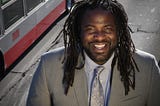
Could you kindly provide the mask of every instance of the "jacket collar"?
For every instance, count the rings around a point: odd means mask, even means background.
[[[78,62],[77,67],[83,67],[80,69],[76,69],[75,72],[74,85],[73,85],[74,87],[77,99],[79,105],[86,106],[88,106],[88,90],[87,79],[86,74],[84,68],[84,64],[85,62],[81,54],[80,54],[78,58]],[[111,94],[110,92],[109,106],[113,106],[117,104],[118,101],[120,102],[120,98],[124,96],[124,88],[122,83],[120,79],[120,73],[117,68],[117,63],[116,63],[113,70],[112,81]],[[121,89],[118,88],[123,88]],[[115,102],[116,100],[117,102]]]

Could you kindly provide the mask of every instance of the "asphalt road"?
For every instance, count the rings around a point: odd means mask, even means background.
[[[55,45],[52,43],[55,38],[58,34],[63,25],[65,19],[63,19],[54,26],[52,30],[44,37],[42,41],[35,46],[32,51],[28,53],[20,63],[16,65],[16,66],[0,83],[0,106],[25,106],[26,99],[28,92],[28,91],[33,74],[34,73],[39,62],[40,56],[45,52],[49,50],[63,45],[61,41],[60,43]],[[137,48],[153,54],[156,56],[157,60],[160,60],[160,30],[160,1],[158,0],[119,0],[124,6],[129,16],[129,24],[133,31],[132,36],[134,42]]]

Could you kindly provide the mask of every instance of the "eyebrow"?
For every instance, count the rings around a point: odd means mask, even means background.
[[[104,27],[114,27],[114,25],[110,24],[105,24]],[[87,25],[84,25],[84,27],[94,27],[94,25],[89,24],[85,24]]]
[[[94,25],[86,24],[88,25],[84,25],[84,27],[94,27]]]

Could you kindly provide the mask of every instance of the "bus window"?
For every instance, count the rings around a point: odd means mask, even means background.
[[[26,0],[27,10],[27,12],[29,12],[33,9],[39,4],[43,1],[41,0]]]
[[[5,7],[1,9],[3,9],[2,12],[3,17],[4,21],[4,28],[6,29],[14,23],[23,16],[24,16],[24,15],[23,0],[16,0],[10,4],[8,5],[8,4],[9,2],[8,3],[5,2],[9,1],[12,2],[11,1],[13,0],[2,0],[2,3],[6,3],[7,4],[3,5],[2,7]],[[4,6],[6,5],[7,5],[7,6]]]
[[[1,4],[3,5],[8,2],[12,0],[1,0]]]

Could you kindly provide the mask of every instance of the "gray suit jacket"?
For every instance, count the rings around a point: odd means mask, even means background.
[[[40,63],[34,75],[29,92],[28,98],[27,101],[27,106],[88,106],[88,90],[87,86],[86,75],[84,69],[78,70],[75,71],[75,76],[73,86],[69,88],[68,96],[64,95],[64,89],[62,84],[63,74],[63,65],[60,63],[62,62],[64,49],[63,48],[59,48],[43,55],[41,59]],[[160,71],[154,56],[151,55],[141,51],[136,51],[135,55],[134,56],[136,62],[140,70],[140,72],[136,72],[136,81],[135,90],[131,89],[128,95],[126,97],[124,94],[124,88],[122,82],[120,81],[120,77],[119,72],[116,67],[116,65],[114,69],[112,82],[111,93],[109,102],[109,106],[160,106]],[[79,62],[80,65],[82,61],[82,60],[80,55]]]

